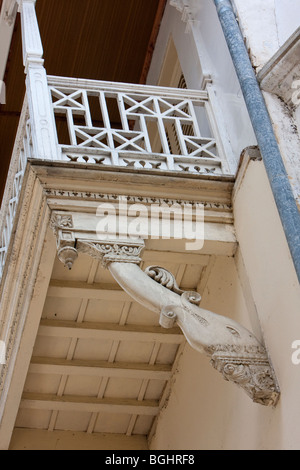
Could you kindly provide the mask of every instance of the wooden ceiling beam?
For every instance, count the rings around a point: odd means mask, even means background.
[[[171,379],[172,369],[171,365],[160,364],[150,365],[152,364],[134,363],[121,363],[119,362],[111,363],[104,361],[68,360],[45,357],[33,357],[29,369],[29,373],[63,375],[74,376],[78,375],[82,376],[111,377],[138,379],[157,380],[165,381]]]
[[[48,297],[66,298],[75,298],[95,300],[103,300],[126,301],[132,301],[132,299],[127,293],[120,289],[118,289],[116,285],[106,284],[88,284],[84,282],[62,281],[52,280],[49,286],[48,293]]]
[[[159,326],[137,325],[124,325],[105,323],[97,323],[91,322],[79,323],[72,321],[46,320],[44,318],[41,322],[38,334],[41,336],[52,337],[61,337],[72,338],[106,340],[125,341],[148,342],[158,342],[166,344],[181,344],[185,339],[179,328],[165,329]]]
[[[159,405],[157,401],[153,400],[145,400],[141,401],[133,399],[99,398],[84,396],[73,396],[69,395],[59,396],[50,394],[30,393],[24,393],[20,405],[20,409],[39,410],[74,411],[78,412],[99,413],[104,412],[109,413],[134,414],[139,415],[156,416],[159,411]]]

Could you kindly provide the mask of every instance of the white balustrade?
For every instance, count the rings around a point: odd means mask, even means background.
[[[8,253],[11,238],[14,227],[17,209],[20,198],[25,170],[28,159],[33,157],[32,148],[31,126],[30,125],[27,102],[25,101],[21,115],[8,175],[0,213],[0,280],[1,280]]]
[[[226,165],[221,142],[215,135],[215,125],[207,92],[140,85],[71,79],[59,77],[47,77],[51,94],[58,135],[58,143],[61,150],[61,159],[73,162],[145,169],[203,174],[224,174]]]

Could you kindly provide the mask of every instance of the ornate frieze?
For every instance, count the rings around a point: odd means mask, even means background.
[[[101,242],[96,242],[81,240],[79,240],[77,244],[78,251],[84,253],[101,260],[103,266],[106,267],[113,262],[140,264],[141,260],[140,255],[144,247],[144,241],[133,241],[129,240],[121,241],[112,241],[108,240]]]
[[[44,191],[46,196],[50,197],[61,198],[82,199],[103,202],[118,202],[119,199],[125,200],[129,203],[134,204],[144,204],[146,205],[153,204],[173,206],[176,204],[183,207],[187,205],[194,207],[201,204],[205,209],[217,211],[232,212],[232,205],[229,203],[214,202],[177,199],[153,197],[149,196],[121,195],[84,191],[74,191],[59,189],[45,189]]]

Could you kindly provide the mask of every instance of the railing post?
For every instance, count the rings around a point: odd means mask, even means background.
[[[46,160],[60,160],[58,152],[57,137],[50,95],[48,87],[46,71],[44,67],[43,50],[35,8],[36,0],[19,0],[19,8],[21,15],[22,28],[23,60],[25,69],[29,111],[31,123],[34,154],[34,158]]]

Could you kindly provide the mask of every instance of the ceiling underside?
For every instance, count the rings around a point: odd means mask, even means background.
[[[41,430],[115,434],[127,436],[148,436],[155,428],[155,419],[165,404],[170,392],[171,380],[186,342],[179,328],[167,330],[160,327],[158,316],[137,304],[118,286],[108,271],[104,269],[98,261],[81,254],[70,272],[56,259],[41,320],[15,427],[19,429],[37,429]],[[161,264],[175,274],[178,283],[184,290],[195,290],[205,271],[205,266],[209,261],[209,256],[192,255],[188,256],[179,253],[146,251],[143,256],[142,270],[151,265]]]
[[[48,75],[54,75],[80,78],[137,83],[144,82],[146,77],[151,56],[165,4],[165,0],[48,0],[37,0],[36,9],[44,50],[45,65]],[[1,154],[0,195],[1,199],[25,92],[25,82],[22,54],[20,19],[18,15],[15,27],[4,81],[6,85],[6,105],[0,105],[0,146]]]

